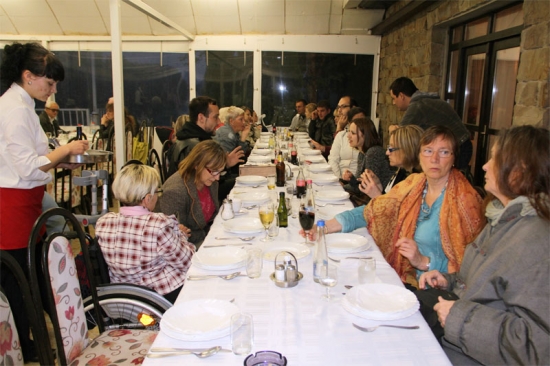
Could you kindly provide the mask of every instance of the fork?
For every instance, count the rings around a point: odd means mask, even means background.
[[[370,257],[368,257],[346,257],[343,259],[366,259]],[[336,259],[329,257],[328,257],[330,260],[336,262],[336,263],[340,263],[341,261],[341,259]]]
[[[353,323],[353,326],[360,330],[364,332],[372,332],[376,330],[377,328],[382,327],[387,327],[403,329],[419,329],[419,326],[409,326],[391,325],[387,325],[383,324],[375,326],[369,327],[363,327],[356,325],[358,324]]]

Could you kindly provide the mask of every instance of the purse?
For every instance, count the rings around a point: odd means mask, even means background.
[[[145,130],[147,127],[142,124],[136,137],[133,138],[132,156],[134,160],[138,160],[144,164],[147,164],[149,146],[148,148],[148,141],[144,138]]]

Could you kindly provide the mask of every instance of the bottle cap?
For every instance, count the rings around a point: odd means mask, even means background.
[[[325,225],[325,221],[323,220],[318,220],[317,223],[317,227],[324,227]]]

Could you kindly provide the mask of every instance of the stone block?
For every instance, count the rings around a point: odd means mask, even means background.
[[[446,1],[441,3],[441,5],[437,9],[438,14],[438,18],[440,22],[447,20],[452,16],[451,10],[450,1]]]
[[[516,98],[516,103],[520,105],[533,106],[537,104],[537,97],[539,93],[539,81],[531,81],[527,82],[520,83],[518,83]]]
[[[549,108],[550,106],[549,90],[548,85],[548,81],[541,81],[539,84],[538,105],[542,108]]]
[[[527,106],[515,104],[514,109],[514,115],[512,125],[535,125],[543,122],[544,109],[533,106]]]
[[[421,76],[420,69],[420,67],[416,66],[410,66],[408,69],[408,77],[411,78]]]
[[[547,80],[549,73],[549,48],[540,48],[542,49],[526,50],[521,53],[517,80],[520,81]]]
[[[524,25],[528,26],[539,23],[548,21],[550,13],[550,2],[546,0],[525,0],[523,4],[524,20]]]
[[[522,41],[522,49],[526,50],[544,47],[548,47],[549,43],[549,22],[544,22],[536,25],[533,25],[523,30],[521,37]]]

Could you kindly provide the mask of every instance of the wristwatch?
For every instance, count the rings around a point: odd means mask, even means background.
[[[430,270],[431,261],[431,257],[427,256],[428,260],[428,262],[426,266],[426,269],[424,271],[426,272]]]

